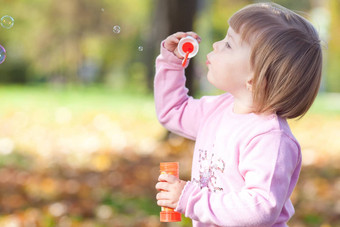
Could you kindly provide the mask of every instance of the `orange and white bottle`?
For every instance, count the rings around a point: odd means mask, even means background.
[[[161,207],[160,217],[160,221],[163,222],[177,222],[181,221],[181,213],[174,211],[174,209],[166,207]],[[178,179],[179,177],[179,163],[177,162],[164,162],[160,163],[160,173],[163,174],[168,174],[176,176]]]

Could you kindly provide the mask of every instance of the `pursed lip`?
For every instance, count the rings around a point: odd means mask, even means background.
[[[206,64],[206,65],[210,64],[210,62],[208,58],[207,57]]]

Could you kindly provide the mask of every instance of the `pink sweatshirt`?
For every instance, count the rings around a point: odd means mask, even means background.
[[[300,146],[292,134],[286,120],[275,115],[261,116],[254,114],[237,114],[233,112],[233,96],[228,93],[217,96],[207,96],[200,99],[195,99],[187,95],[188,90],[185,86],[185,79],[184,70],[179,59],[172,53],[166,50],[162,44],[161,53],[156,60],[156,73],[154,84],[156,110],[159,121],[170,131],[190,139],[196,140],[192,165],[192,177],[183,190],[176,210],[193,220],[193,226],[266,226],[285,227],[286,223],[294,213],[294,209],[289,198],[297,182],[301,166],[301,155]]]

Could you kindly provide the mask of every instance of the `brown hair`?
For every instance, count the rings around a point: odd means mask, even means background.
[[[295,13],[275,3],[259,3],[252,4],[238,11],[230,18],[229,23],[234,30],[241,35],[241,39],[251,45],[251,52],[250,63],[254,73],[252,87],[253,99],[256,107],[255,112],[260,113],[275,113],[284,118],[291,118],[302,117],[308,110],[312,104],[318,92],[320,84],[322,71],[322,51],[318,34],[312,25],[307,20]]]

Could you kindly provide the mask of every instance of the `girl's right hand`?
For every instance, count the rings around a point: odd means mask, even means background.
[[[174,53],[178,58],[183,59],[184,57],[179,54],[177,46],[181,38],[183,38],[187,36],[191,36],[197,40],[199,44],[201,42],[201,38],[194,32],[176,32],[178,33],[174,33],[174,34],[167,37],[164,42],[164,47],[169,51]]]

